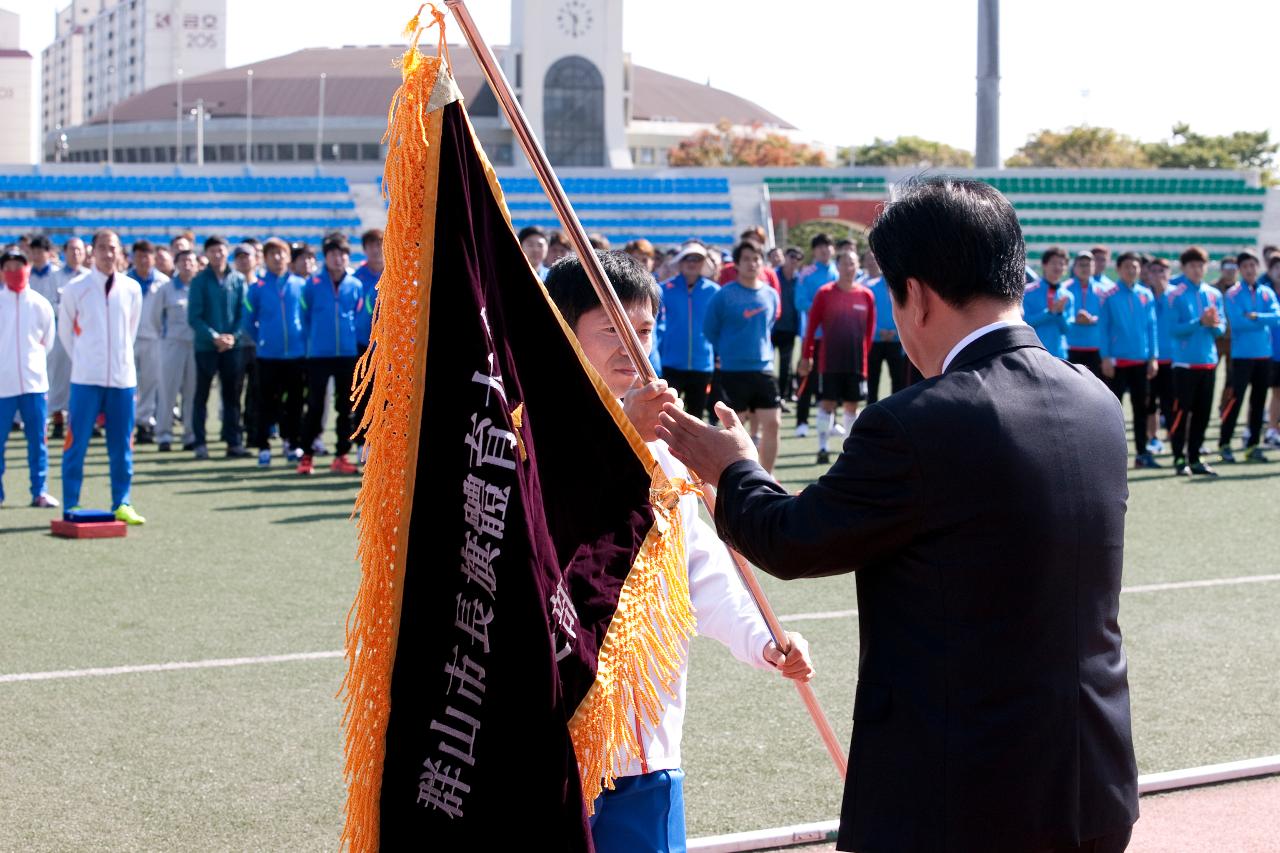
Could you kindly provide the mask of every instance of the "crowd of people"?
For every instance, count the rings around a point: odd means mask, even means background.
[[[341,475],[359,474],[364,440],[355,434],[364,414],[351,400],[356,363],[369,347],[378,283],[383,269],[382,230],[370,229],[360,239],[366,260],[353,270],[349,240],[339,232],[325,236],[319,260],[307,243],[248,239],[233,246],[221,236],[209,236],[198,248],[191,233],[175,235],[166,247],[141,238],[126,249],[113,231],[98,231],[88,245],[73,236],[58,251],[46,235],[29,235],[0,255],[6,298],[0,300],[0,347],[18,356],[17,371],[0,373],[0,478],[10,423],[26,432],[32,506],[63,507],[71,518],[80,510],[84,462],[91,438],[105,434],[111,483],[111,513],[126,524],[145,523],[130,501],[134,445],[155,445],[157,452],[188,451],[197,459],[208,459],[208,399],[216,377],[220,389],[222,439],[227,458],[251,458],[256,447],[259,467],[272,466],[272,441],[278,441],[284,461],[305,476],[313,473],[315,457],[329,454],[322,437],[331,407],[336,438],[330,470]],[[46,437],[64,442],[61,502],[47,491],[48,461]]]
[[[762,227],[745,230],[730,254],[694,241],[659,253],[647,239],[630,242],[623,249],[656,278],[662,297],[655,324],[652,360],[655,370],[681,397],[686,410],[714,420],[713,404],[722,400],[734,409],[758,441],[762,467],[771,472],[776,461],[782,414],[795,407],[797,437],[807,436],[815,419],[819,465],[831,462],[830,438],[847,434],[862,404],[876,403],[885,371],[892,394],[921,378],[899,342],[888,287],[871,252],[820,233],[812,238],[807,255],[799,246],[768,247]],[[1088,369],[1123,401],[1127,394],[1132,405],[1136,468],[1159,468],[1168,442],[1176,475],[1216,476],[1204,443],[1215,404],[1221,420],[1216,453],[1222,463],[1237,462],[1234,441],[1242,409],[1249,406],[1241,451],[1246,462],[1267,462],[1263,445],[1280,449],[1280,312],[1274,283],[1280,280],[1280,248],[1270,246],[1221,258],[1216,282],[1205,281],[1211,258],[1201,247],[1190,247],[1179,256],[1177,275],[1166,258],[1128,251],[1114,259],[1108,247],[1096,246],[1073,255],[1056,246],[1041,253],[1039,274],[1027,267],[1022,317],[1052,354]],[[545,280],[551,265],[572,250],[559,234],[530,225],[517,235],[531,264]],[[1223,390],[1215,395],[1216,373],[1222,360],[1228,363]],[[591,235],[595,249],[611,248],[602,236]]]

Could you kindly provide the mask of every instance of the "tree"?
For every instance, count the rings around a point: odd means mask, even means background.
[[[1275,157],[1280,144],[1270,142],[1269,131],[1237,131],[1227,136],[1206,136],[1192,132],[1188,124],[1180,122],[1172,128],[1171,139],[1143,145],[1146,155],[1153,165],[1160,168],[1245,169],[1262,170],[1266,179],[1275,165]]]
[[[672,166],[711,167],[746,166],[753,167],[826,166],[827,160],[824,152],[801,143],[794,142],[782,134],[764,132],[760,124],[752,124],[746,132],[736,131],[729,120],[720,120],[714,130],[702,131],[669,150],[668,163]]]
[[[1043,130],[1035,134],[1005,162],[1010,167],[1095,168],[1149,168],[1151,164],[1141,143],[1112,129],[1084,125],[1068,128],[1062,131]]]
[[[850,239],[854,241],[859,253],[866,251],[869,246],[867,237],[868,227],[844,220],[817,219],[803,222],[791,227],[778,235],[779,245],[793,245],[801,247],[809,258],[810,242],[818,233],[825,233],[834,240]]]
[[[876,138],[872,144],[852,147],[854,158],[850,163],[849,148],[839,149],[838,160],[840,165],[875,166],[902,166],[924,169],[936,167],[961,167],[970,168],[975,164],[972,152],[942,143],[913,136],[901,136],[893,140]]]

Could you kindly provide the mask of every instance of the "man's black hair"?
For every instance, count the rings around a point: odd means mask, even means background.
[[[220,235],[210,235],[204,242],[204,248],[206,251],[212,246],[217,245],[228,246],[229,244],[226,238],[225,238]]]
[[[1139,253],[1132,251],[1125,251],[1116,258],[1115,264],[1118,270],[1119,266],[1127,261],[1132,260],[1138,262],[1141,266],[1143,263],[1143,259]]]
[[[885,205],[869,235],[870,248],[876,255],[884,277],[899,304],[906,300],[908,278],[917,278],[953,306],[962,307],[983,296],[1011,305],[1021,300],[1025,286],[1025,244],[1017,217],[1006,197],[987,183],[943,177],[913,179],[901,186],[895,198]]]
[[[299,242],[291,245],[290,249],[291,259],[291,263],[304,256],[310,256],[314,257],[314,251],[307,243]]]
[[[1247,260],[1252,260],[1260,265],[1261,265],[1261,260],[1257,254],[1250,250],[1245,249],[1236,256],[1236,261],[1237,265],[1241,265]]]
[[[735,246],[732,252],[732,259],[735,265],[739,263],[743,251],[748,250],[754,251],[755,253],[763,258],[764,251],[760,244],[752,240],[744,240]]]
[[[48,237],[42,234],[36,234],[31,236],[28,242],[28,248],[42,249],[49,253],[53,249],[52,244]]]
[[[819,245],[833,246],[834,242],[830,236],[825,233],[819,233],[812,238],[810,243],[811,249],[816,249]]]
[[[581,316],[602,305],[581,263],[575,255],[569,255],[559,260],[552,266],[545,283],[552,300],[571,329],[575,328]],[[623,252],[611,251],[596,251],[597,255],[610,282],[624,307],[647,300],[656,315],[660,305],[661,293],[655,279],[635,259]]]
[[[523,227],[518,233],[518,241],[521,243],[530,236],[540,236],[547,240],[547,232],[542,227],[535,225],[531,225]]]
[[[350,254],[350,247],[346,237],[339,233],[332,233],[325,238],[322,247],[322,255],[326,255],[331,251],[336,250],[346,254]]]
[[[133,243],[131,249],[132,253],[145,253],[154,254],[155,250],[154,244],[145,239],[139,239]]]

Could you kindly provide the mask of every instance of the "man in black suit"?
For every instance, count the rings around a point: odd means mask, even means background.
[[[1014,210],[987,184],[941,178],[914,182],[884,208],[869,237],[887,280],[902,344],[927,379],[863,410],[831,471],[794,497],[758,467],[751,439],[729,411],[718,412],[727,429],[717,430],[667,406],[658,430],[675,455],[720,489],[716,520],[721,536],[765,571],[784,580],[856,571],[860,637],[859,678],[838,848],[861,851],[1121,851],[1138,813],[1126,664],[1117,618],[1127,497],[1125,428],[1116,397],[1087,370],[1050,356],[1020,317],[1026,251]]]

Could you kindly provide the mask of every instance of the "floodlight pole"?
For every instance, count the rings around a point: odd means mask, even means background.
[[[619,298],[611,285],[579,219],[496,59],[482,38],[463,0],[445,0],[466,37],[473,56],[479,64],[534,172],[550,200],[603,307],[621,336],[622,342],[636,372],[647,383],[657,378],[652,366]],[[742,556],[726,545],[742,580],[760,612],[778,648],[785,654],[791,652],[791,642],[764,595],[758,581]],[[842,779],[847,775],[847,756],[808,682],[793,681]],[[714,484],[703,483],[701,488],[703,503],[714,518]]]
[[[977,87],[975,165],[980,168],[998,168],[1000,164],[999,157],[999,85],[1000,81],[999,62],[1000,51],[999,34],[999,0],[978,0]]]

